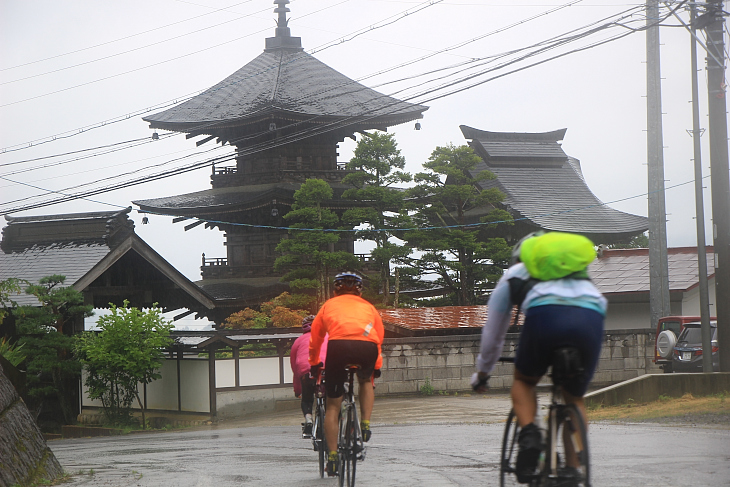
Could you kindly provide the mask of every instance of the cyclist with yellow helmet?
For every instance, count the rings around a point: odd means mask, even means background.
[[[488,305],[488,318],[482,332],[481,349],[477,361],[477,371],[472,377],[472,385],[475,391],[484,392],[491,371],[502,352],[506,333],[509,327],[513,306],[519,306],[526,314],[516,354],[514,378],[511,394],[513,406],[520,428],[518,457],[516,466],[518,482],[527,482],[537,466],[541,439],[538,427],[533,423],[537,408],[535,387],[550,365],[554,350],[564,347],[574,347],[579,350],[584,375],[563,388],[566,402],[576,404],[585,419],[584,394],[593,375],[600,355],[607,301],[589,279],[586,271],[588,264],[595,259],[596,253],[592,242],[583,236],[557,232],[530,234],[519,242],[513,252],[513,264],[501,278],[492,293]]]

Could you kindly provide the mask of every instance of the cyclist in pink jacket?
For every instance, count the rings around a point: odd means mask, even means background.
[[[311,325],[315,317],[313,314],[303,318],[302,325],[303,334],[297,338],[292,346],[290,354],[290,362],[294,377],[293,382],[294,391],[296,397],[301,397],[301,409],[305,419],[305,423],[303,423],[303,438],[311,438],[313,421],[312,412],[314,400],[315,384],[315,380],[310,373],[310,367],[308,359],[310,338],[311,338]],[[326,336],[320,352],[320,361],[324,363],[326,356],[328,337]]]

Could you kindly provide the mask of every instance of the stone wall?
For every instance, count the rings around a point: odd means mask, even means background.
[[[6,377],[0,364],[0,486],[29,485],[44,482],[48,483],[64,474],[61,466],[47,445],[45,440],[22,399],[18,395],[14,387]]]
[[[376,383],[376,395],[419,392],[427,382],[436,391],[464,391],[470,389],[469,380],[475,369],[476,358],[479,352],[480,335],[401,338],[385,339],[382,349],[383,359],[382,377]],[[654,336],[650,330],[608,330],[605,335],[601,356],[591,387],[602,387],[649,373],[660,373],[661,369],[653,364]],[[493,371],[490,386],[494,389],[508,389],[512,384],[513,365],[498,363]],[[519,336],[515,334],[508,334],[505,342],[503,356],[513,356]]]

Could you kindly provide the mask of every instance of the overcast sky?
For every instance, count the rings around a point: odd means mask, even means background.
[[[619,210],[647,216],[645,33],[639,32],[605,44],[568,55],[486,82],[493,76],[619,35],[646,24],[641,3],[615,0],[448,0],[439,2],[364,0],[295,0],[289,5],[291,34],[302,38],[303,48],[334,69],[381,92],[430,106],[417,132],[412,123],[391,127],[410,171],[417,172],[437,145],[466,143],[458,127],[463,124],[487,131],[540,132],[568,128],[562,146],[567,154],[580,160],[587,184],[598,198]],[[1,0],[0,11],[0,178],[0,212],[56,197],[49,193],[85,183],[101,186],[230,152],[212,142],[198,148],[181,134],[151,142],[151,130],[140,118],[209,88],[262,53],[265,38],[274,35],[275,17],[272,0],[172,0],[108,2],[72,0]],[[694,191],[693,180],[691,125],[689,32],[680,27],[661,28],[661,56],[668,246],[696,246]],[[142,214],[132,212],[138,234],[190,279],[198,281],[201,252],[212,258],[225,256],[222,233],[199,226],[187,233],[169,217],[150,216],[150,225],[141,225]],[[209,189],[209,168],[91,197],[95,201],[80,200],[13,214],[23,215],[112,210],[131,205],[131,201]],[[590,24],[602,25],[606,18],[623,24],[454,86],[459,89],[481,81],[480,85],[431,101],[423,101],[449,92],[443,89],[427,96],[418,93],[497,64],[492,57],[565,35]],[[706,83],[703,52],[700,56],[701,122],[707,124]],[[96,151],[76,152],[112,144],[106,151],[126,147],[126,142],[139,139],[139,146],[90,158]],[[355,144],[349,140],[340,145],[340,162],[348,161]],[[708,134],[704,134],[703,173],[709,175]],[[708,233],[711,213],[710,192],[704,190]],[[104,183],[98,181],[132,171],[139,171]],[[680,23],[673,16],[663,23],[676,27]],[[687,21],[689,13],[681,9],[678,14]],[[514,61],[514,54],[497,62]]]

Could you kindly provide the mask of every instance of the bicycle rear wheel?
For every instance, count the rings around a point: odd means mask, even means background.
[[[517,442],[520,428],[518,424],[514,410],[511,410],[507,418],[503,437],[500,464],[500,487],[514,486],[518,485],[515,473],[515,468],[518,449],[518,444]]]
[[[571,403],[553,408],[550,419],[552,428],[548,440],[548,446],[545,473],[545,485],[571,485],[583,487],[590,487],[590,476],[589,453],[585,422],[577,407]]]

